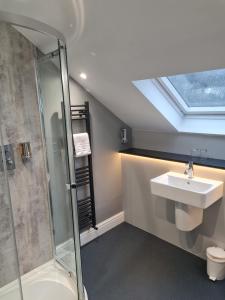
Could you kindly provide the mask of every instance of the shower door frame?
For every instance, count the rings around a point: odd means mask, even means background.
[[[56,30],[52,27],[46,24],[28,17],[7,12],[0,10],[0,22],[4,22],[12,25],[19,26],[42,33],[48,36],[53,37],[58,41],[59,57],[60,61],[61,73],[61,79],[63,95],[63,100],[65,108],[65,119],[67,135],[66,137],[67,141],[68,156],[69,168],[69,175],[70,181],[68,184],[70,188],[71,196],[72,197],[71,201],[73,225],[75,253],[76,273],[78,298],[81,300],[85,299],[85,295],[82,277],[81,261],[80,250],[80,238],[78,220],[76,191],[73,187],[75,183],[75,173],[74,168],[73,153],[72,124],[70,114],[70,102],[69,83],[68,66],[67,61],[66,42],[64,37],[62,33]],[[52,230],[52,241],[54,241],[53,234]],[[50,215],[51,219],[52,224],[52,215]],[[50,205],[50,198],[49,200],[49,207]],[[46,178],[47,181],[47,175]]]
[[[65,117],[67,137],[68,156],[69,168],[70,179],[69,188],[71,193],[72,201],[71,205],[72,209],[72,214],[74,229],[73,227],[74,233],[74,246],[75,250],[76,264],[77,282],[79,295],[81,299],[85,298],[84,291],[82,276],[81,260],[80,247],[80,237],[78,220],[77,201],[76,189],[74,188],[75,184],[75,174],[73,152],[73,142],[72,125],[70,108],[71,104],[70,100],[69,83],[69,79],[67,57],[67,52],[65,43],[59,40],[58,48],[59,48],[60,65],[61,73],[62,85],[64,101]]]

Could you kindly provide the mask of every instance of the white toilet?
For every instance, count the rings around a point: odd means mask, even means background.
[[[214,281],[217,280],[223,280],[225,277],[225,252],[222,248],[216,247],[209,247],[206,252],[207,254],[207,273],[210,279]]]

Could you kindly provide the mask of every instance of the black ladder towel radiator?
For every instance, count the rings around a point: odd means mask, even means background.
[[[95,202],[94,191],[93,175],[92,158],[92,153],[86,157],[82,157],[86,161],[84,165],[78,168],[75,167],[75,173],[77,193],[78,216],[79,220],[79,227],[80,231],[88,228],[92,228],[97,229],[96,224]],[[71,105],[71,119],[74,121],[83,121],[85,126],[85,131],[89,134],[90,145],[91,143],[91,131],[90,122],[89,103],[86,101],[84,105]],[[84,188],[88,189],[88,196],[83,197],[79,199],[78,192],[80,188]],[[82,159],[80,158],[76,158],[74,150],[74,159]]]

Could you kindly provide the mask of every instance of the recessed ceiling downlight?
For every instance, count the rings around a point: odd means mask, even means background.
[[[85,80],[87,79],[87,77],[86,73],[82,73],[84,72],[80,73],[80,78],[81,78]]]

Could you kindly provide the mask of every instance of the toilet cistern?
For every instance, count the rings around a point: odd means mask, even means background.
[[[186,170],[185,168],[184,174],[187,175],[188,178],[191,179],[194,177],[194,170],[193,161],[189,161],[186,165]]]

